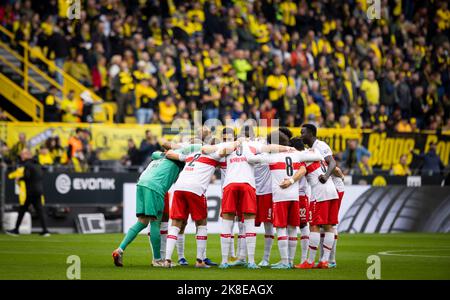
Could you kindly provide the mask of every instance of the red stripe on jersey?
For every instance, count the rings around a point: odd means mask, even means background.
[[[256,149],[257,148],[253,147],[250,146],[249,148],[252,153],[255,154],[257,153]]]
[[[166,231],[160,231],[160,234],[167,234],[168,233],[167,229]]]
[[[288,240],[288,236],[281,236],[277,238],[279,239],[277,240]]]
[[[282,162],[277,162],[279,163],[274,163],[269,165],[270,170],[285,170],[286,168],[286,163]],[[294,170],[298,170],[302,164],[303,163],[293,163],[293,166]]]
[[[219,163],[220,167],[221,168],[226,168],[227,166],[226,162],[221,162]]]
[[[218,166],[219,164],[219,162],[213,159],[206,157],[203,156],[201,157],[196,161],[199,162],[210,165],[214,167]]]
[[[272,235],[266,235],[263,237],[268,238],[274,239],[274,236]]]
[[[246,237],[256,237],[256,233],[246,233]]]
[[[196,239],[199,240],[207,240],[207,236],[197,236]]]
[[[221,234],[220,236],[223,238],[231,238],[231,234]]]
[[[309,239],[309,236],[301,236],[301,240],[304,240]]]
[[[289,237],[289,240],[292,241],[297,241],[298,240],[297,237]]]
[[[238,238],[245,238],[247,236],[243,235],[238,235]]]
[[[307,172],[310,173],[314,172],[316,170],[321,167],[320,163],[318,162],[314,162],[310,164],[311,165],[306,166]]]
[[[313,250],[317,250],[317,247],[311,246],[308,247]]]
[[[167,238],[168,239],[172,239],[177,240],[177,236],[172,235],[168,235]]]
[[[324,243],[323,248],[327,249],[331,251],[332,249],[333,248],[327,247]]]
[[[219,162],[213,159],[203,156],[201,156],[194,162],[198,162],[210,165],[214,167],[218,166],[219,164]],[[188,163],[193,161],[194,160],[194,156],[189,156],[191,157],[186,158],[186,162]]]

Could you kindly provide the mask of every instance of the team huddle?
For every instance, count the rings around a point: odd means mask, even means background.
[[[344,191],[343,174],[336,165],[330,147],[324,142],[317,139],[317,130],[314,125],[306,124],[301,127],[301,137],[293,137],[288,128],[282,128],[273,132],[265,139],[255,138],[252,127],[245,126],[236,138],[233,128],[223,128],[221,142],[210,144],[205,143],[210,131],[204,127],[199,138],[194,138],[188,143],[172,144],[165,146],[170,150],[152,153],[152,161],[138,179],[136,195],[136,213],[138,220],[128,231],[120,245],[112,254],[115,266],[123,266],[123,252],[140,232],[150,224],[150,243],[153,254],[152,266],[169,268],[176,265],[172,261],[173,251],[177,248],[179,265],[188,265],[184,253],[184,229],[190,216],[195,223],[197,252],[195,268],[207,268],[218,265],[207,258],[207,202],[205,193],[217,168],[221,171],[222,196],[221,211],[222,222],[220,238],[222,259],[218,267],[224,269],[236,266],[246,266],[249,270],[267,266],[277,270],[294,268],[305,269],[317,268],[324,269],[336,267],[336,254],[338,214]],[[264,256],[258,265],[255,261],[256,227],[264,225]],[[273,265],[269,263],[275,232],[281,260]],[[299,264],[294,264],[298,241],[298,229],[300,229],[301,259]],[[236,250],[233,233],[235,224],[238,224],[239,232]],[[169,209],[168,191],[172,188],[173,192],[172,202]],[[315,263],[318,249],[320,251],[318,263]]]

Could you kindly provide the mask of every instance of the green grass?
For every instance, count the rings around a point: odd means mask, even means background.
[[[381,279],[450,279],[450,234],[400,234],[380,235],[344,234],[340,235],[337,254],[338,264],[337,269],[325,270],[273,270],[269,269],[249,270],[239,267],[226,270],[215,268],[198,270],[191,266],[163,269],[150,267],[151,255],[146,236],[141,235],[126,250],[123,268],[114,268],[110,254],[117,246],[122,238],[122,234],[106,234],[102,235],[56,235],[46,238],[33,235],[14,237],[0,235],[0,279],[66,279],[67,265],[66,260],[69,255],[78,255],[81,259],[81,279],[235,279],[292,279],[296,280],[307,279],[367,279],[366,274],[369,265],[366,261],[368,256],[376,254],[381,258]],[[218,235],[211,234],[208,239],[208,257],[219,263],[220,253],[220,244]],[[193,264],[196,252],[194,236],[189,234],[186,238],[186,257]],[[261,258],[263,250],[263,237],[258,236],[256,258]],[[272,262],[276,262],[279,258],[276,241],[272,251]],[[387,251],[401,251],[392,253],[402,256],[390,256],[378,254]],[[297,257],[298,262],[300,248],[297,248]]]

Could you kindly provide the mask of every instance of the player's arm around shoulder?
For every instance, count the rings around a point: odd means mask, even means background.
[[[300,162],[309,162],[320,161],[324,161],[324,159],[320,152],[314,149],[308,149],[306,150],[300,151],[296,151],[295,156],[296,154],[296,159]]]
[[[283,190],[284,189],[288,188],[296,182],[300,180],[301,178],[307,174],[307,170],[305,165],[306,164],[302,163],[299,169],[293,176],[289,178],[285,178],[280,184],[280,186]]]

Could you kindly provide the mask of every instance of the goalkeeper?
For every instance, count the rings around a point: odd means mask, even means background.
[[[136,215],[138,219],[136,223],[130,228],[117,249],[112,254],[115,266],[123,267],[123,254],[125,249],[148,224],[151,223],[150,230],[152,249],[153,247],[153,265],[157,267],[161,260],[160,253],[160,224],[164,208],[164,196],[178,177],[179,173],[183,169],[185,157],[190,153],[199,151],[203,148],[201,144],[194,144],[175,150],[170,150],[165,153],[159,152],[155,152],[151,155],[153,160],[143,172],[140,176],[137,183],[136,200]]]

